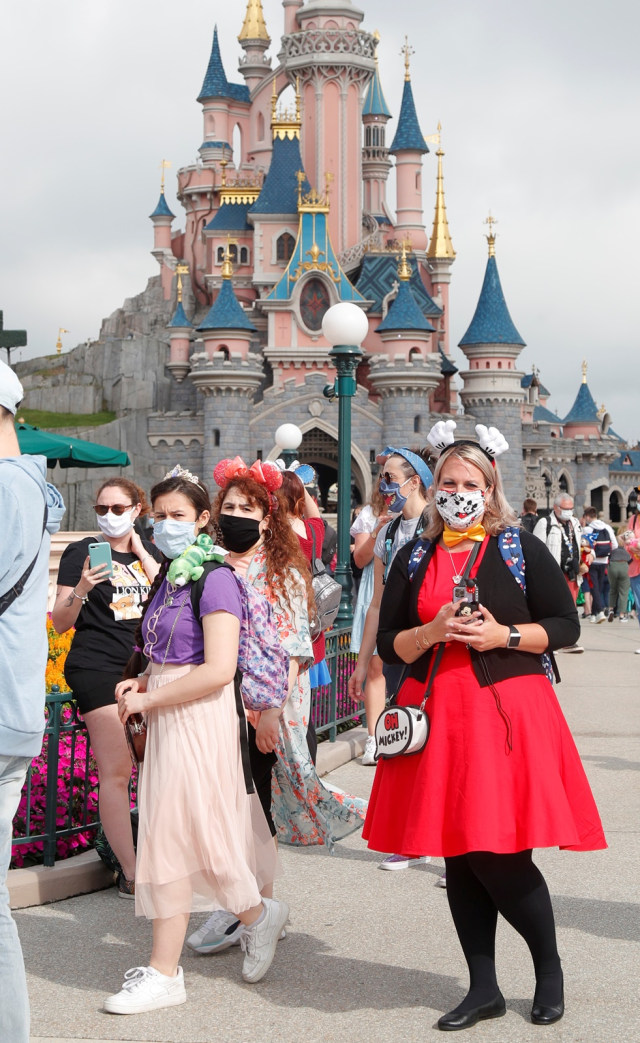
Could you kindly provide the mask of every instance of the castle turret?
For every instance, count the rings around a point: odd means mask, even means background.
[[[472,414],[476,421],[489,426],[497,424],[509,443],[511,451],[503,457],[500,464],[508,497],[514,506],[519,506],[524,496],[524,478],[522,460],[522,435],[521,408],[526,396],[522,386],[523,373],[517,370],[517,358],[525,344],[510,316],[503,293],[496,263],[495,250],[494,218],[488,217],[490,231],[488,237],[489,255],[481,293],[471,324],[459,344],[469,363],[469,369],[461,373],[465,389],[459,393],[466,412]]]
[[[587,363],[583,360],[582,367],[582,381],[571,409],[562,422],[565,436],[569,438],[581,437],[586,438],[599,438],[608,431],[611,421],[610,417],[604,407],[599,410],[587,383]]]
[[[249,92],[270,72],[271,64],[265,53],[270,45],[271,41],[267,31],[262,8],[261,0],[248,0],[244,22],[238,40],[245,53],[244,57],[240,59],[239,70],[245,80]]]
[[[160,265],[160,273],[164,299],[170,299],[173,274],[176,259],[173,254],[171,244],[172,236],[171,227],[175,216],[170,209],[165,198],[164,187],[164,168],[167,164],[163,161],[163,168],[160,197],[154,211],[149,215],[154,227],[154,246],[152,253]]]
[[[423,219],[422,182],[422,155],[428,153],[429,149],[420,128],[414,102],[410,77],[410,55],[412,51],[406,39],[403,50],[405,61],[405,79],[400,113],[397,130],[389,151],[396,156],[397,217],[396,234],[399,239],[409,241],[414,252],[426,254],[427,242]]]
[[[245,130],[247,125],[250,99],[248,86],[230,83],[227,79],[220,53],[217,26],[215,26],[211,52],[207,69],[201,90],[197,100],[202,104],[204,129],[203,141],[199,151],[203,163],[210,166],[221,160],[232,160],[232,149],[230,144],[232,140],[234,127],[239,123]]]
[[[176,308],[168,326],[170,341],[170,358],[167,367],[178,383],[182,382],[189,371],[189,351],[190,333],[193,328],[186,315],[183,304],[183,289],[182,276],[188,274],[189,270],[187,265],[179,263],[176,266],[177,288],[177,299]]]
[[[222,281],[220,290],[210,310],[198,329],[203,338],[205,350],[191,355],[190,380],[204,395],[204,430],[210,434],[204,448],[204,473],[211,473],[216,462],[222,457],[239,454],[246,459],[251,456],[250,423],[255,395],[264,377],[262,360],[258,354],[249,352],[251,340],[256,328],[245,314],[234,293],[232,282],[233,269],[228,248],[222,270]]]
[[[410,283],[412,269],[407,258],[406,244],[403,245],[397,271],[399,283],[396,296],[376,331],[384,343],[387,353],[371,357],[368,382],[374,393],[380,396],[383,422],[383,440],[388,444],[406,443],[409,433],[421,434],[427,430],[426,421],[429,411],[429,398],[440,382],[440,354],[431,350],[434,327],[425,317],[413,294]]]
[[[360,242],[362,234],[362,151],[352,145],[361,138],[361,99],[363,90],[374,72],[374,40],[371,34],[361,31],[359,27],[364,15],[348,0],[309,0],[294,13],[299,30],[291,30],[283,37],[280,55],[283,69],[292,81],[299,77],[303,95],[304,131],[302,135],[303,167],[314,184],[321,185],[327,171],[334,180],[334,199],[329,218],[331,239],[338,254]]]
[[[362,154],[362,173],[364,184],[364,211],[382,223],[389,223],[389,218],[386,202],[386,184],[391,166],[388,148],[385,141],[386,125],[391,116],[385,100],[380,81],[378,59],[376,53],[374,74],[368,86],[364,104],[362,117],[364,128],[364,146]],[[380,36],[374,32],[376,46]]]

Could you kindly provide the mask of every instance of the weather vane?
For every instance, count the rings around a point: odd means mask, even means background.
[[[62,334],[69,333],[67,329],[60,327],[58,331],[58,337],[56,343],[56,350],[59,355],[62,351]]]
[[[160,164],[161,174],[161,193],[164,193],[165,189],[165,170],[171,167],[171,162],[164,159],[162,159]]]

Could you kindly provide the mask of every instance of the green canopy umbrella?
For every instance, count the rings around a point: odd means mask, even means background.
[[[46,457],[49,467],[59,463],[62,468],[75,467],[122,467],[130,465],[130,460],[126,452],[81,439],[45,431],[25,423],[16,424],[16,431],[21,453],[29,455],[42,455]]]

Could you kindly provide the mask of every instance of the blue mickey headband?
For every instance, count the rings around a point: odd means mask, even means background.
[[[388,445],[376,458],[377,462],[382,465],[389,456],[396,455],[402,457],[409,463],[421,480],[426,490],[433,484],[433,476],[429,468],[422,458],[405,447],[401,448],[396,448]]]

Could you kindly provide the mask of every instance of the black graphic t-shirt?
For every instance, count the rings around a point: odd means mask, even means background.
[[[141,613],[142,602],[146,599],[150,583],[141,563],[133,552],[112,551],[113,577],[98,584],[89,592],[89,601],[82,606],[76,624],[76,630],[66,662],[66,669],[90,669],[120,673],[132,653],[135,632]],[[58,585],[74,587],[79,583],[90,543],[96,542],[96,537],[91,536],[68,546],[62,554],[58,574]],[[144,549],[158,561],[162,561],[162,555],[153,544],[143,541]]]

